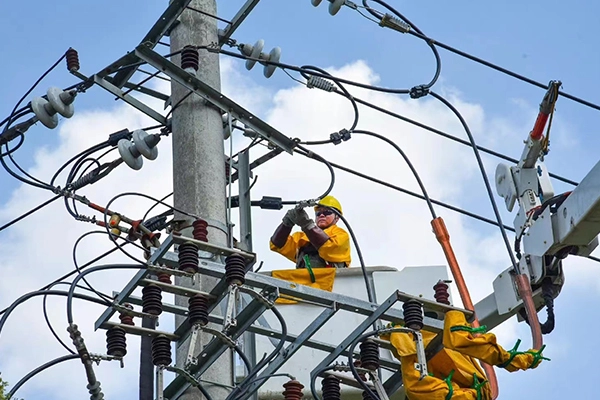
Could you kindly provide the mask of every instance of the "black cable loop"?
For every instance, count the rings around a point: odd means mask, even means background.
[[[12,399],[18,390],[28,381],[39,373],[55,365],[59,364],[63,362],[80,358],[79,354],[71,354],[69,355],[61,356],[42,365],[38,367],[31,371],[15,384],[9,392],[6,397],[8,399]]]
[[[335,172],[331,164],[325,159],[321,156],[305,148],[298,143],[295,148],[302,150],[298,153],[310,158],[315,159],[325,164],[329,170],[331,175],[331,179],[330,184],[328,188],[322,195],[316,198],[319,200],[327,196],[332,190],[335,184]]]

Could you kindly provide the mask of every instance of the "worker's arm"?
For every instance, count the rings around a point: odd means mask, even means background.
[[[281,254],[285,257],[294,262],[296,257],[298,239],[297,241],[297,235],[290,236],[294,223],[291,217],[293,214],[293,210],[289,210],[283,218],[281,224],[277,227],[270,240],[270,248],[271,250]]]

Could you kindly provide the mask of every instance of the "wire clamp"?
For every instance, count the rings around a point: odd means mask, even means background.
[[[419,85],[410,89],[410,97],[414,99],[417,99],[425,96],[429,94],[429,89],[430,88],[425,85]]]
[[[339,144],[343,141],[348,141],[351,137],[351,133],[348,129],[343,129],[338,132],[333,132],[335,133],[330,134],[330,140],[334,143],[332,144],[337,145]]]

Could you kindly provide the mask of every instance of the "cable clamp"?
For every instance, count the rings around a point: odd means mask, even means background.
[[[414,99],[417,99],[425,96],[429,94],[429,87],[428,87],[424,85],[419,85],[410,89],[410,97]]]
[[[340,144],[342,141],[346,141],[350,139],[351,137],[351,132],[346,129],[343,129],[338,132],[333,132],[335,133],[330,134],[330,139],[333,144],[336,145]]]
[[[408,33],[410,30],[410,25],[398,18],[390,14],[386,13],[381,19],[378,26],[386,27],[399,32],[404,33]]]

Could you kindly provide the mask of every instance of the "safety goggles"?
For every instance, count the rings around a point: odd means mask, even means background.
[[[327,216],[334,214],[334,212],[330,210],[320,210],[315,212],[316,217],[318,217],[322,215]]]

